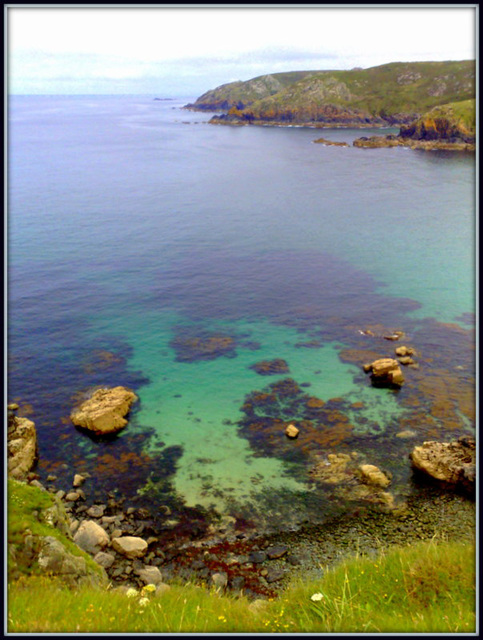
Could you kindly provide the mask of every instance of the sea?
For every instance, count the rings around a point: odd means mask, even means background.
[[[229,126],[208,124],[212,114],[182,109],[194,96],[171,99],[153,95],[13,96],[8,98],[6,259],[7,263],[7,401],[20,404],[19,414],[35,421],[40,457],[36,470],[42,482],[67,491],[76,472],[89,475],[89,496],[101,502],[109,495],[146,508],[177,525],[227,516],[260,530],[272,531],[324,520],[378,498],[353,489],[360,486],[349,470],[363,463],[377,466],[391,478],[390,499],[399,504],[421,489],[408,460],[413,447],[429,439],[445,441],[475,432],[476,179],[474,153],[355,148],[351,142],[362,135],[397,133],[397,129],[320,129],[292,126]],[[120,385],[133,389],[138,399],[131,408],[127,426],[114,436],[96,436],[73,425],[69,414],[96,389]],[[375,385],[362,364],[383,357],[394,357],[396,346],[413,348],[412,365],[402,365],[405,382],[399,389]],[[329,477],[334,460],[342,461],[343,476]],[[289,423],[300,429],[296,440],[284,435]],[[348,146],[314,144],[320,136]]]

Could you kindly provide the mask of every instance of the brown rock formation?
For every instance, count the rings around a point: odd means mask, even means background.
[[[127,425],[127,421],[124,416],[128,413],[131,405],[138,398],[133,392],[121,386],[109,389],[99,389],[85,402],[71,413],[71,419],[74,424],[92,431],[97,434],[105,434],[114,433],[122,429]]]
[[[37,436],[34,422],[22,417],[17,417],[14,412],[18,409],[18,405],[11,404],[8,408],[8,432],[7,436],[8,446],[8,475],[17,479],[24,479],[33,467],[37,459]]]
[[[374,465],[364,464],[359,466],[359,470],[361,474],[361,478],[364,483],[371,485],[378,486],[383,488],[387,487],[391,483],[391,479],[382,471],[378,467]]]
[[[299,429],[292,424],[291,424],[286,427],[285,431],[285,435],[290,438],[297,438],[297,437],[299,433]]]
[[[474,491],[476,470],[476,444],[473,438],[464,436],[453,442],[439,442],[429,441],[415,447],[409,456],[414,468],[427,474],[436,480],[465,489],[471,492]]]
[[[379,384],[387,384],[401,386],[404,382],[404,377],[400,367],[398,361],[391,358],[383,358],[374,361],[371,363],[363,366],[364,370],[367,372],[371,371],[374,383]]]
[[[345,147],[349,147],[349,144],[346,142],[340,142],[328,140],[324,138],[320,138],[315,140],[312,142],[322,144],[326,146],[334,146]]]

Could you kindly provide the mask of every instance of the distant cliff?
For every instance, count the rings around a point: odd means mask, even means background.
[[[475,61],[470,61],[441,62],[392,63],[368,69],[356,69],[344,71],[307,71],[273,74],[258,77],[245,82],[235,82],[223,85],[200,96],[194,103],[186,105],[187,109],[207,111],[223,111],[212,118],[211,122],[217,124],[305,124],[316,127],[333,126],[359,127],[408,125],[432,108],[444,104],[467,100],[475,97]]]

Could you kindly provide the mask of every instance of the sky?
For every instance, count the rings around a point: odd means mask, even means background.
[[[197,97],[206,91],[225,83],[283,71],[365,68],[398,61],[427,61],[475,59],[476,4],[414,6],[406,5],[368,6],[293,5],[211,6],[199,5],[71,5],[9,5],[3,5],[6,12],[6,75],[8,92],[12,94],[149,94],[161,97]]]

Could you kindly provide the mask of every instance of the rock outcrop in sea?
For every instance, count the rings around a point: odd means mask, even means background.
[[[363,366],[363,368],[366,373],[371,372],[373,384],[381,386],[382,385],[387,385],[402,386],[404,383],[404,378],[398,360],[390,358],[381,358]]]
[[[428,441],[419,446],[416,446],[410,454],[411,463],[415,469],[426,474],[436,480],[468,491],[473,494],[475,488],[476,466],[476,444],[474,439],[466,435],[453,442],[442,442]]]
[[[76,409],[72,411],[70,418],[75,425],[86,429],[100,435],[115,433],[124,428],[127,424],[126,414],[128,413],[133,402],[137,400],[136,394],[125,387],[119,386],[110,389],[104,388],[96,390],[89,399],[84,402]]]

